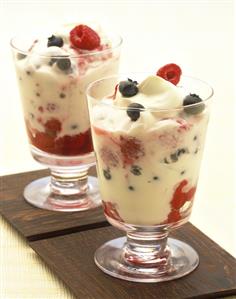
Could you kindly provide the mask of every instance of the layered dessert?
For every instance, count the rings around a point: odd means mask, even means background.
[[[57,31],[44,38],[37,38],[32,41],[24,51],[19,47],[14,45],[15,50],[14,52],[15,62],[20,92],[22,98],[25,120],[30,143],[38,149],[44,152],[61,156],[71,156],[87,154],[93,151],[86,99],[85,94],[85,89],[89,83],[101,77],[114,74],[118,71],[119,55],[118,47],[120,40],[114,44],[112,40],[100,29],[95,30],[88,26],[83,24],[64,26]]]
[[[190,213],[196,189],[205,136],[209,113],[208,106],[194,90],[190,91],[179,83],[182,71],[176,64],[169,64],[158,70],[156,74],[147,77],[138,82],[136,78],[127,78],[117,84],[113,94],[107,96],[99,101],[93,103],[90,108],[90,113],[94,146],[97,159],[97,166],[100,184],[100,189],[105,213],[109,220],[122,222],[127,224],[152,226],[164,224],[176,223],[188,217]]]

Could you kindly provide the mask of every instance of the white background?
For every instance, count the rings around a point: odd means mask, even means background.
[[[0,0],[0,84],[1,98],[0,121],[0,175],[39,169],[40,165],[33,161],[29,152],[20,103],[9,45],[10,37],[18,33],[33,31],[36,26],[45,26],[49,27],[58,23],[79,22],[86,19],[93,20],[118,32],[123,36],[124,42],[122,52],[121,71],[155,71],[161,66],[167,63],[174,62],[180,65],[184,73],[200,78],[210,83],[215,91],[214,101],[208,133],[205,151],[196,198],[191,220],[195,225],[232,254],[236,255],[236,226],[235,179],[235,97],[233,85],[235,80],[234,73],[234,31],[233,24],[234,16],[233,1],[222,0],[203,1],[199,0],[173,1],[45,1],[8,1]]]

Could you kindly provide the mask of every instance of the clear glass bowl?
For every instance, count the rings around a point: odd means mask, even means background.
[[[24,117],[30,145],[30,149],[34,159],[46,166],[50,169],[52,175],[32,182],[24,189],[24,196],[27,202],[39,208],[57,211],[79,211],[93,208],[101,204],[100,194],[98,189],[97,178],[88,175],[89,168],[95,164],[86,97],[85,91],[89,83],[104,76],[117,74],[118,70],[122,39],[114,34],[105,36],[110,43],[103,42],[102,46],[97,51],[89,52],[83,51],[65,54],[60,54],[60,47],[49,47],[47,52],[42,52],[40,47],[41,39],[36,40],[31,36],[14,37],[11,41],[11,45],[23,110]],[[31,49],[36,46],[35,51]]]
[[[194,201],[209,115],[210,104],[213,93],[212,88],[204,82],[193,78],[183,76],[178,86],[185,94],[193,93],[197,94],[202,98],[203,102],[175,109],[169,109],[145,108],[140,111],[140,120],[131,122],[127,113],[127,106],[112,105],[111,95],[113,95],[117,83],[128,78],[141,82],[148,74],[130,74],[126,76],[115,76],[101,79],[89,85],[87,93],[94,148],[96,154],[99,183],[105,216],[110,223],[115,227],[126,232],[127,236],[110,241],[100,247],[95,254],[95,262],[105,273],[125,280],[143,282],[155,282],[171,280],[184,276],[194,270],[199,262],[199,257],[195,250],[185,243],[176,239],[168,238],[170,232],[186,223],[189,218]],[[110,100],[103,100],[109,96]]]

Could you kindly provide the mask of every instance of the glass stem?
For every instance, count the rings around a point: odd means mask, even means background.
[[[55,169],[51,169],[51,189],[52,193],[63,196],[63,195],[68,196],[68,195],[73,196],[73,195],[78,196],[78,195],[82,196],[87,193],[88,187],[88,168],[83,168],[82,170],[78,172],[78,168],[75,172],[71,171],[71,169],[69,173],[68,170]],[[71,196],[70,199],[72,199]]]
[[[167,245],[168,231],[163,231],[159,233],[131,232],[127,233],[127,241],[124,250],[124,257],[127,263],[134,266],[138,266],[148,268],[157,268],[160,273],[165,273],[169,270],[171,266],[170,251]]]

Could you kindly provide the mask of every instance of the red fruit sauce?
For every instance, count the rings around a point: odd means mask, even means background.
[[[82,133],[71,136],[67,135],[58,138],[57,134],[61,129],[61,124],[57,119],[52,119],[45,124],[45,131],[41,132],[35,129],[32,129],[27,121],[26,122],[27,131],[30,142],[33,145],[37,148],[45,152],[52,154],[64,156],[68,156],[81,155],[89,153],[93,151],[93,147],[92,142],[91,133],[90,129]]]

